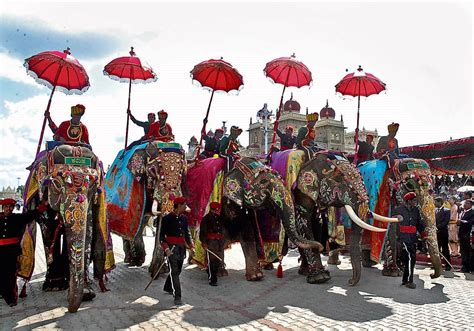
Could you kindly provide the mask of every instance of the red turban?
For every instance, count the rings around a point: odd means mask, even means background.
[[[210,204],[210,208],[213,209],[220,209],[221,205],[219,202],[211,202]]]
[[[412,200],[416,197],[416,193],[414,192],[409,192],[404,195],[404,200],[409,201],[407,200]]]
[[[8,198],[0,200],[0,205],[14,205],[16,204],[16,200],[15,200],[11,198]]]
[[[186,203],[186,199],[183,197],[176,197],[173,201],[174,204],[177,205]]]

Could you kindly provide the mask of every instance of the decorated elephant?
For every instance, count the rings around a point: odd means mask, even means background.
[[[260,280],[263,276],[259,263],[258,248],[265,250],[265,254],[271,256],[272,260],[280,258],[281,252],[281,246],[277,241],[271,245],[267,245],[260,240],[262,234],[270,230],[262,228],[265,224],[259,222],[258,215],[263,211],[268,211],[272,214],[277,215],[278,222],[282,223],[287,236],[298,246],[304,248],[321,248],[320,244],[310,240],[302,238],[296,231],[296,222],[293,202],[290,191],[283,184],[281,177],[275,171],[253,158],[243,158],[235,162],[233,169],[223,176],[225,160],[221,158],[208,158],[189,168],[187,175],[187,181],[189,204],[191,210],[190,225],[198,229],[203,215],[207,213],[210,203],[214,201],[221,202],[221,214],[224,218],[225,237],[227,241],[239,241],[245,257],[246,280]],[[285,235],[279,226],[275,227],[277,240]]]
[[[63,281],[69,279],[68,304],[68,310],[75,313],[83,300],[91,300],[95,295],[90,285],[88,270],[91,259],[94,263],[94,275],[100,279],[101,288],[105,290],[103,275],[114,267],[114,260],[110,235],[105,210],[105,193],[103,189],[103,172],[96,156],[91,150],[85,147],[65,145],[61,145],[48,152],[42,152],[35,162],[26,186],[25,195],[25,200],[31,208],[42,200],[47,200],[50,207],[45,218],[38,220],[40,224],[44,238],[46,258],[48,267],[44,289],[51,287],[64,288]],[[31,277],[34,264],[34,227],[29,227],[22,241],[23,254],[20,258],[21,265],[19,275],[25,278]],[[61,233],[64,233],[63,248],[60,242]],[[68,269],[67,266],[66,259],[70,260]],[[64,256],[59,252],[63,250]]]
[[[321,233],[319,218],[320,211],[329,207],[344,208],[352,222],[351,229],[350,253],[353,275],[349,282],[350,286],[359,283],[361,275],[361,251],[360,246],[361,230],[380,232],[385,232],[386,229],[375,227],[367,223],[368,219],[372,214],[369,209],[369,198],[361,176],[357,169],[344,157],[326,151],[322,151],[312,155],[310,160],[306,161],[306,157],[303,151],[297,150],[289,150],[282,152],[274,153],[272,160],[272,167],[280,172],[285,179],[286,185],[292,189],[296,211],[296,224],[298,233],[308,240],[314,239],[314,233]],[[323,267],[320,254],[323,246],[319,245],[320,249],[306,249],[302,251],[302,262],[298,273],[306,275],[307,283],[324,283],[330,279],[329,271]],[[374,213],[374,217],[385,222],[396,222],[397,219],[383,217]]]
[[[147,222],[148,217],[153,216],[152,209],[155,215],[167,213],[173,209],[173,197],[182,195],[181,184],[186,172],[185,154],[180,144],[172,142],[166,142],[154,141],[135,146],[125,152],[120,151],[110,168],[106,176],[107,208],[107,214],[110,221],[112,231],[124,238],[125,262],[138,266],[142,265],[145,259],[145,249],[142,235],[143,229]],[[153,273],[162,257],[161,247],[155,243],[153,260],[150,266],[150,272]]]
[[[434,269],[434,274],[430,277],[435,278],[440,276],[442,272],[442,266],[437,241],[436,232],[435,209],[433,199],[428,192],[432,186],[430,169],[427,163],[420,159],[406,158],[402,159],[395,159],[390,168],[387,160],[375,160],[365,162],[359,165],[359,170],[364,179],[370,198],[370,207],[380,215],[390,215],[392,209],[403,201],[403,196],[409,192],[415,192],[417,201],[427,236],[427,246]],[[399,276],[399,270],[397,263],[399,251],[397,243],[397,224],[391,224],[386,238],[376,233],[368,235],[364,234],[363,241],[363,249],[368,253],[363,256],[370,257],[371,261],[379,263],[382,254],[384,256],[383,275],[390,276]],[[365,265],[370,265],[367,260]]]

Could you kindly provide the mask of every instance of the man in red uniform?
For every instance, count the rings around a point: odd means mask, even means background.
[[[17,305],[18,295],[16,279],[17,265],[17,259],[21,252],[20,242],[24,232],[26,224],[32,221],[48,208],[45,204],[39,205],[37,210],[33,210],[22,214],[12,214],[16,201],[11,198],[0,200],[3,211],[0,215],[0,263],[1,267],[0,272],[0,294],[9,306],[13,306]]]
[[[166,142],[174,141],[174,137],[171,126],[166,122],[168,115],[168,113],[162,110],[157,113],[158,115],[159,121],[151,124],[148,132],[145,136],[145,140],[156,140]]]
[[[296,144],[298,148],[306,147],[305,148],[316,146],[314,140],[316,136],[315,130],[314,127],[317,121],[319,116],[318,113],[312,113],[306,115],[307,125],[299,129],[298,134],[296,138]]]
[[[90,145],[89,141],[89,137],[87,127],[81,122],[81,118],[85,111],[85,106],[80,104],[71,107],[71,120],[62,122],[58,128],[51,118],[49,111],[45,113],[48,120],[49,125],[51,129],[54,134],[53,139],[62,143],[78,143],[76,142],[84,143]]]

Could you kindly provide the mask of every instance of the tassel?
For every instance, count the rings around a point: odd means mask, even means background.
[[[26,288],[26,282],[25,282],[19,295],[20,298],[25,298],[27,297]]]
[[[283,278],[283,270],[281,262],[281,259],[277,268],[277,272],[276,274],[277,278]]]

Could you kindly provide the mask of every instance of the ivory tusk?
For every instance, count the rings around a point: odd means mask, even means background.
[[[375,212],[371,212],[373,216],[374,219],[383,222],[390,223],[394,222],[398,222],[400,221],[396,218],[387,217],[380,215],[376,214]]]
[[[353,221],[362,228],[368,230],[376,232],[385,232],[386,230],[387,229],[383,229],[376,227],[375,227],[366,223],[357,216],[352,207],[348,205],[344,205],[345,208],[348,214],[352,221]]]
[[[158,202],[155,200],[154,199],[152,206],[152,214],[155,216],[157,216],[161,213],[158,210]]]

